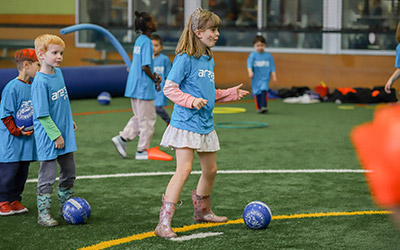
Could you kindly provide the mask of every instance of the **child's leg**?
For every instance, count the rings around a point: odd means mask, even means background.
[[[202,171],[202,173],[199,180],[196,191],[197,191],[196,194],[202,196],[209,196],[211,193],[213,187],[214,181],[217,171],[216,156],[216,152],[198,152],[198,155],[200,160]]]
[[[226,222],[229,218],[222,216],[216,216],[211,209],[210,196],[214,182],[215,177],[217,172],[216,157],[216,152],[198,152],[199,159],[201,164],[202,172],[199,182],[197,186],[197,190],[192,190],[192,199],[194,207],[194,221],[213,222]]]
[[[13,210],[10,206],[10,196],[15,185],[15,177],[18,167],[19,163],[17,162],[15,163],[0,163],[0,215],[3,216],[12,215],[16,213]]]
[[[167,238],[177,237],[176,233],[172,230],[171,225],[171,221],[175,211],[176,204],[179,199],[183,186],[191,172],[193,159],[194,155],[194,149],[184,148],[182,149],[176,149],[176,154],[177,166],[176,171],[174,175],[171,179],[167,187],[166,191],[165,196],[163,194],[162,201],[162,206],[160,212],[159,221],[157,226],[155,230],[155,234],[160,237]]]
[[[165,200],[170,202],[177,203],[179,200],[180,195],[184,185],[192,170],[192,166],[194,155],[194,150],[189,148],[183,148],[181,149],[176,149],[176,160],[177,164],[176,171],[170,181],[167,187],[165,194]]]
[[[59,156],[57,160],[60,166],[60,175],[59,184],[57,192],[59,201],[60,213],[61,216],[62,214],[62,209],[66,201],[70,199],[73,195],[74,193],[73,189],[74,183],[76,176],[76,167],[73,153],[69,153],[61,156]]]
[[[168,113],[166,111],[163,106],[155,106],[157,115],[159,115],[163,120],[165,122],[168,124],[170,123],[170,117]]]
[[[52,202],[51,197],[52,189],[52,185],[54,184],[57,174],[57,160],[51,160],[49,161],[43,161],[40,163],[40,167],[38,176],[37,193],[38,220],[38,223],[44,226],[48,226],[49,227],[58,225],[58,222],[51,217],[50,211]]]
[[[139,138],[140,137],[138,142],[137,149],[139,151],[144,151],[148,149],[154,132],[154,126],[156,122],[156,114],[155,110],[154,101],[140,100],[138,100],[137,105],[137,109],[136,113],[138,118],[139,134]]]
[[[15,184],[14,182],[19,163],[15,162],[16,163],[0,163],[0,202],[4,202],[6,201],[10,202],[10,194],[11,194]]]
[[[124,128],[123,131],[120,132],[120,136],[125,140],[130,141],[136,138],[139,134],[139,129],[137,113],[137,109],[136,104],[138,99],[135,99],[131,98],[131,105],[133,113],[133,117],[131,117],[127,124]]]
[[[10,197],[10,202],[17,201],[21,201],[22,199],[21,195],[24,189],[24,188],[27,178],[28,175],[30,162],[26,161],[21,161],[23,162],[19,162],[19,166],[15,169],[17,170],[15,176],[14,187],[12,191],[12,193]]]

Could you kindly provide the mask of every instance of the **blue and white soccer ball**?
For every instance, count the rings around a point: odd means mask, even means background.
[[[258,201],[253,201],[246,205],[246,206],[243,212],[243,218],[244,222],[249,228],[254,229],[263,229],[267,228],[271,221],[272,217],[271,209],[264,202]]]
[[[110,104],[111,100],[111,96],[110,93],[106,92],[102,92],[98,95],[97,99],[98,101],[101,105],[106,105]]]
[[[17,127],[21,127],[24,126],[23,132],[24,131],[28,131],[33,130],[33,107],[31,103],[32,102],[23,102],[23,103],[16,113],[14,120],[15,124]]]
[[[63,216],[66,221],[70,224],[84,224],[90,218],[91,214],[91,209],[89,204],[85,199],[77,197],[75,197],[70,199],[64,204],[63,209]]]

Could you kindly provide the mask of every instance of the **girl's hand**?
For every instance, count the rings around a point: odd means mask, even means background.
[[[64,140],[61,134],[55,141],[55,147],[56,149],[60,149],[64,148],[65,144]]]
[[[237,91],[238,99],[240,99],[246,95],[249,94],[249,91],[241,89],[240,89],[243,85],[243,83],[240,84],[234,88],[237,88]]]
[[[77,126],[75,122],[73,120],[74,131],[76,131],[77,130]]]
[[[206,100],[202,98],[195,98],[195,99],[192,104],[192,106],[199,110],[203,107],[208,103],[208,100]]]

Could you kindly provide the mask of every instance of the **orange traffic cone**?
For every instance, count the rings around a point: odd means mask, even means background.
[[[364,169],[372,171],[366,173],[367,180],[369,184],[371,192],[376,202],[383,207],[391,207],[400,204],[400,166],[398,158],[400,151],[400,105],[394,105],[386,108],[379,109],[375,113],[373,121],[358,126],[353,129],[351,133],[351,138],[362,166]]]
[[[173,159],[173,157],[164,152],[160,150],[158,146],[157,146],[153,148],[149,148],[147,151],[148,155],[148,159],[151,160],[169,161],[172,161]]]

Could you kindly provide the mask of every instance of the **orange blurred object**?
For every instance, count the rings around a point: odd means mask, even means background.
[[[153,148],[149,148],[147,151],[149,161],[150,160],[170,161],[174,160],[173,159],[173,157],[164,152],[160,150],[158,146],[157,146]]]
[[[376,110],[373,121],[358,126],[353,129],[351,133],[351,139],[355,148],[360,161],[363,168],[370,171],[366,173],[366,177],[369,184],[372,195],[377,204],[385,208],[397,206],[400,204],[400,116],[400,105],[394,105]]]
[[[315,87],[315,92],[319,94],[321,98],[324,98],[329,92],[329,90],[326,84],[322,81],[321,80],[320,84]]]

